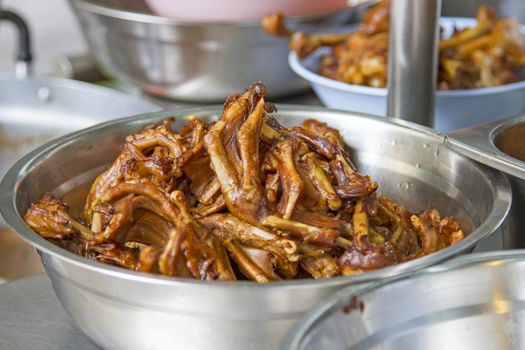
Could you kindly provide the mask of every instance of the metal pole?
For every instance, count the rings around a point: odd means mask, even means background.
[[[391,0],[391,17],[389,51],[388,101],[387,116],[407,120],[432,127],[434,117],[439,35],[439,21],[441,5],[441,0]]]

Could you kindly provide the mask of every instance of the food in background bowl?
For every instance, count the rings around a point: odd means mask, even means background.
[[[176,19],[198,21],[236,21],[259,20],[264,16],[275,11],[281,11],[289,16],[310,15],[325,13],[342,9],[346,7],[346,0],[268,0],[260,1],[232,0],[174,0],[146,0],[147,4],[155,14]]]
[[[194,117],[177,133],[172,130],[170,120],[151,126],[137,134],[128,136],[120,154],[110,167],[96,178],[86,199],[82,218],[77,220],[70,215],[66,204],[50,193],[31,205],[25,216],[27,225],[43,237],[82,256],[133,270],[206,280],[227,280],[248,279],[260,282],[299,278],[327,278],[338,275],[351,275],[377,269],[428,255],[463,240],[463,232],[454,218],[443,217],[433,208],[415,214],[377,193],[378,184],[357,171],[338,131],[313,119],[304,121],[301,126],[285,128],[274,119],[275,107],[264,100],[265,87],[258,82],[241,95],[229,96],[219,121],[208,124]]]
[[[310,45],[309,54],[301,60],[295,52],[289,52],[289,64],[294,72],[309,82],[315,92],[327,107],[382,116],[386,116],[387,104],[387,89],[349,83],[322,75],[320,71],[321,63],[327,57],[333,56],[333,48],[319,46],[335,46],[344,41],[348,34],[344,33],[336,35],[321,35],[303,36]],[[436,105],[434,122],[432,126],[439,131],[445,132],[494,121],[503,117],[517,115],[525,112],[525,79],[519,81],[502,85],[481,88],[441,90],[436,91]],[[477,23],[476,19],[470,18],[443,17],[440,21],[444,36],[449,35],[456,30],[475,28]],[[369,79],[381,84],[386,83],[386,56],[383,62],[372,67]],[[285,30],[283,22],[274,19],[273,24],[282,26],[281,31]],[[498,73],[493,78],[502,78],[512,76]],[[459,84],[463,84],[473,80],[459,80]],[[520,71],[516,71],[518,78],[522,75]],[[470,69],[476,69],[476,65],[472,64]],[[523,25],[520,32],[525,32]]]
[[[453,28],[449,30],[442,29],[442,38],[439,43],[438,90],[454,90],[493,87],[520,81],[520,70],[525,67],[525,37],[521,31],[518,21],[514,18],[498,19],[494,9],[487,6],[481,6],[478,11],[475,24],[471,27]],[[285,27],[283,18],[274,19],[273,24],[267,31],[271,33],[286,33],[291,35],[290,47],[301,60],[322,46],[332,46],[332,51],[321,58],[319,71],[322,76],[352,84],[381,88],[386,87],[388,58],[390,1],[384,0],[371,8],[364,17],[357,31],[346,34],[308,35],[303,32],[290,33],[283,29]]]

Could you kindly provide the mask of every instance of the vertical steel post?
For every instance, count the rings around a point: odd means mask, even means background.
[[[441,0],[391,0],[391,14],[389,52],[388,99],[387,116],[407,120],[432,127],[435,107],[435,94],[437,74],[438,49],[439,35],[439,21],[441,6]]]

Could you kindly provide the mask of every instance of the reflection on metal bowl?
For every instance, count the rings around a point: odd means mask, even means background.
[[[73,131],[80,129],[105,121],[117,118],[149,112],[161,110],[162,108],[141,98],[101,86],[65,79],[45,77],[19,79],[9,75],[5,76],[0,75],[0,178],[20,158],[33,149],[52,139]]]
[[[288,51],[288,39],[270,37],[263,32],[258,21],[234,23],[205,23],[181,21],[152,15],[141,0],[126,1],[110,0],[71,0],[71,4],[80,22],[93,54],[102,68],[109,74],[127,82],[135,84],[150,94],[182,100],[198,102],[222,101],[224,97],[241,90],[252,83],[263,79],[272,97],[280,97],[308,90],[308,83],[293,73],[286,63]],[[347,10],[338,13],[291,19],[293,27],[305,30],[318,30],[346,24],[352,14]]]
[[[288,338],[284,350],[309,350],[320,349],[347,350],[388,349],[392,350],[485,349],[523,349],[525,345],[525,312],[524,279],[517,277],[525,274],[525,250],[478,254],[461,257],[421,272],[409,278],[393,282],[373,285],[362,289],[349,288],[339,292],[324,303],[313,310],[299,322]]]
[[[467,235],[464,240],[439,252],[405,263],[358,275],[321,280],[300,280],[270,283],[262,285],[251,282],[207,282],[140,273],[98,263],[67,252],[38,236],[24,224],[22,217],[31,202],[40,198],[47,189],[61,195],[89,185],[96,175],[110,163],[118,153],[125,136],[168,116],[176,116],[176,130],[185,123],[184,115],[201,116],[209,120],[220,112],[220,107],[159,113],[102,124],[54,141],[28,155],[10,170],[0,186],[0,211],[10,226],[39,250],[58,297],[79,328],[101,347],[107,349],[139,348],[158,349],[174,344],[183,349],[277,349],[287,332],[303,313],[341,287],[403,275],[471,250],[481,240],[497,230],[509,210],[511,193],[506,178],[499,172],[483,167],[445,147],[443,137],[426,128],[403,122],[317,108],[282,106],[276,116],[284,126],[298,125],[307,118],[315,118],[337,128],[352,151],[356,166],[380,183],[380,192],[416,211],[432,206],[444,214],[460,218]],[[71,197],[69,201],[73,209],[82,205]]]
[[[525,156],[524,152],[525,146],[525,115],[501,120],[456,131],[449,134],[447,140],[449,146],[458,152],[489,166],[507,173],[511,184],[513,194],[511,211],[506,224],[503,236],[503,248],[507,249],[518,248],[525,248],[525,218],[523,214],[525,210]]]

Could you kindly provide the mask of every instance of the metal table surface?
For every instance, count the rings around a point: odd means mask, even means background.
[[[24,349],[57,350],[65,349],[86,350],[99,349],[81,331],[76,328],[72,321],[62,308],[52,288],[48,276],[44,274],[33,277],[17,280],[0,286],[0,349],[20,350]]]

